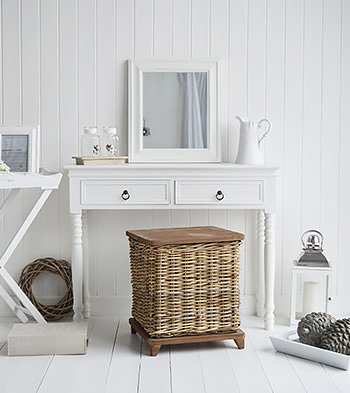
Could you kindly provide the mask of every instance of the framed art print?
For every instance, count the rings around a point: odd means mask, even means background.
[[[39,172],[40,140],[39,135],[39,127],[33,126],[0,126],[0,159],[9,167],[11,172],[18,172],[27,173],[25,172],[35,173]]]

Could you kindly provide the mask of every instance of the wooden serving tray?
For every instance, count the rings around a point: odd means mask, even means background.
[[[131,333],[134,334],[138,333],[145,341],[150,347],[150,352],[151,356],[157,356],[161,346],[166,345],[194,343],[216,341],[233,339],[239,349],[244,349],[245,333],[241,329],[237,329],[235,332],[229,333],[223,333],[203,335],[179,336],[163,338],[152,338],[142,327],[134,318],[130,318],[129,322],[131,326]]]

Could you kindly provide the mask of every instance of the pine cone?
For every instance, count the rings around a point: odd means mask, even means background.
[[[301,319],[298,325],[297,332],[299,337],[299,341],[302,343],[314,346],[319,346],[320,335],[321,335],[323,331],[329,327],[331,323],[337,320],[327,313],[318,312],[320,313],[312,312]]]
[[[350,318],[338,320],[330,325],[320,336],[320,347],[324,349],[347,355],[350,355]]]

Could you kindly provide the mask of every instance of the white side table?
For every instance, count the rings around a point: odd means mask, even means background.
[[[297,265],[296,261],[293,261],[292,274],[291,300],[290,315],[290,325],[296,325],[299,321],[296,315],[297,311],[298,279],[300,277],[305,277],[314,281],[316,277],[319,283],[322,279],[324,285],[323,292],[322,301],[323,305],[320,309],[312,310],[317,312],[321,311],[324,312],[328,312],[329,292],[329,288],[330,276],[332,271],[332,267],[321,267],[299,266]]]
[[[6,210],[13,202],[20,189],[29,188],[39,188],[43,191],[37,201],[10,242],[0,258],[0,275],[8,285],[14,294],[19,300],[23,306],[18,305],[4,288],[0,284],[0,295],[17,316],[23,322],[27,322],[28,318],[26,314],[31,315],[38,323],[46,323],[46,321],[9,273],[5,267],[16,248],[54,189],[58,189],[63,174],[44,175],[28,173],[22,174],[14,174],[0,173],[0,190],[11,190],[0,208],[0,221]]]

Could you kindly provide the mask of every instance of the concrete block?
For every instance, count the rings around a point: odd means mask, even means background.
[[[85,354],[87,349],[87,322],[71,323],[63,323],[53,323],[41,324],[35,323],[19,324],[15,324],[9,334],[8,339],[8,356],[35,355],[58,355]]]

